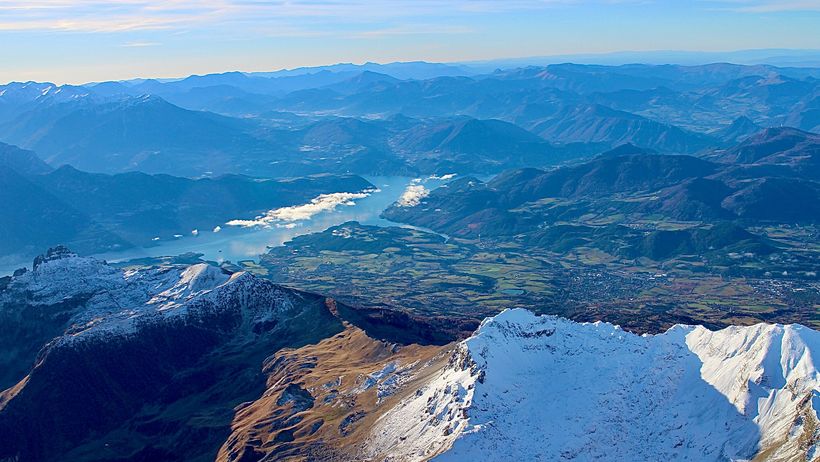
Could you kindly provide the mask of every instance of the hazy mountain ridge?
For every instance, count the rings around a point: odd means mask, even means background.
[[[7,192],[0,204],[0,210],[7,219],[2,221],[3,239],[0,243],[0,254],[34,255],[37,248],[63,243],[85,252],[99,253],[99,251],[149,245],[156,236],[166,239],[207,232],[233,219],[251,219],[277,208],[304,204],[323,194],[344,193],[358,193],[375,187],[363,178],[353,175],[323,175],[294,179],[266,180],[236,175],[229,175],[195,180],[167,175],[151,175],[135,172],[112,175],[87,173],[67,166],[42,174],[21,174],[0,164],[0,188]]]
[[[57,166],[68,164],[80,169],[113,173],[134,170],[195,175],[210,171],[231,172],[230,163],[241,158],[252,159],[269,147],[248,134],[243,121],[208,113],[184,110],[156,97],[137,97],[114,102],[95,103],[88,100],[63,104],[59,112],[47,105],[27,114],[27,119],[22,119],[3,127],[4,137],[14,143],[30,147],[51,164]]]
[[[710,140],[706,135],[689,132],[674,126],[656,122],[647,118],[597,105],[567,108],[556,116],[533,127],[532,130],[546,139],[564,143],[577,142],[603,142],[613,145],[628,143],[672,153],[693,153],[716,144],[714,140]]]
[[[4,169],[8,169],[22,175],[39,174],[49,173],[52,169],[33,152],[21,149],[16,146],[0,143],[0,168]]]
[[[507,129],[465,140],[466,158],[449,164],[443,156],[432,156],[417,166],[407,160],[424,152],[401,153],[402,145],[385,144],[383,135],[374,134],[372,124],[382,124],[399,140],[435,135],[434,126],[467,117],[482,121],[499,120],[533,132],[544,138],[551,163],[594,154],[626,142],[665,153],[692,153],[716,149],[748,137],[757,128],[789,124],[813,131],[819,81],[811,72],[766,66],[715,64],[699,66],[599,65],[559,64],[503,70],[487,74],[430,71],[422,80],[367,66],[288,73],[274,77],[236,73],[216,74],[169,81],[108,82],[83,86],[57,86],[45,83],[10,84],[0,87],[0,140],[33,149],[55,166],[66,162],[83,169],[113,172],[134,169],[175,174],[278,172],[295,175],[330,171],[366,174],[406,172],[435,173],[447,168],[458,168],[460,173],[473,173],[519,166],[522,155],[530,162],[532,148],[515,147],[520,137]],[[347,129],[352,141],[340,150],[345,156],[332,162],[320,157],[302,158],[302,130],[330,116],[361,118],[361,125]],[[468,161],[481,153],[476,150],[487,141],[513,148],[510,159],[482,160],[473,172]],[[401,127],[390,122],[397,114],[419,119],[411,126]],[[341,139],[329,144],[314,146],[320,152],[338,150]],[[301,82],[298,87],[283,85],[283,80]],[[387,156],[390,162],[378,162],[380,156]]]

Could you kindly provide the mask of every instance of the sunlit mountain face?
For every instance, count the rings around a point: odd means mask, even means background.
[[[122,2],[0,1],[0,164],[0,462],[196,462],[656,461],[820,462],[820,374],[813,357],[820,354],[820,48],[820,7],[813,2],[733,1],[674,2],[408,1],[337,2],[159,1]]]

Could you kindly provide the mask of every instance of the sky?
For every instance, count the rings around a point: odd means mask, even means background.
[[[441,62],[455,62],[504,58],[623,51],[673,50],[714,51],[767,48],[820,49],[820,0],[354,0],[350,1],[328,0],[0,0],[0,82],[29,80],[74,83],[147,77],[175,77],[233,70],[261,71],[344,62],[387,62],[421,60]]]

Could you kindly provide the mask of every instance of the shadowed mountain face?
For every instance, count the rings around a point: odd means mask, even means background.
[[[0,143],[0,169],[6,169],[22,175],[31,175],[42,174],[50,172],[53,169],[44,162],[32,151],[24,150],[12,145]]]
[[[755,123],[747,117],[741,116],[734,121],[727,127],[722,128],[712,133],[712,135],[731,144],[739,142],[761,131],[762,127]]]
[[[183,174],[196,174],[208,171],[223,172],[230,171],[231,164],[240,158],[253,159],[264,155],[268,146],[247,134],[243,122],[208,113],[184,110],[159,98],[144,97],[111,103],[96,104],[82,101],[65,103],[58,111],[49,106],[41,107],[2,128],[3,139],[32,148],[49,163],[56,166],[68,164],[83,170],[111,172],[134,170]]]
[[[814,134],[791,128],[771,128],[749,137],[738,145],[721,153],[715,154],[712,158],[725,163],[738,164],[751,167],[785,168],[794,170],[803,175],[817,179],[820,162],[820,135]]]
[[[0,344],[4,365],[3,388],[11,387],[0,395],[0,457],[38,460],[213,460],[218,448],[228,436],[234,407],[263,393],[265,380],[260,368],[264,358],[284,347],[299,347],[342,331],[342,322],[331,313],[332,301],[323,297],[285,289],[246,274],[224,274],[220,269],[202,264],[186,268],[159,268],[129,275],[93,259],[80,258],[63,249],[39,260],[33,270],[12,279],[0,293],[0,313],[5,333]]]
[[[798,128],[815,133],[820,133],[820,97],[815,94],[813,99],[803,101],[795,107],[784,122],[785,125]]]

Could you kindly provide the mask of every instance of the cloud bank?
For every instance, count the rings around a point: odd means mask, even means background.
[[[377,191],[373,190],[366,190],[358,193],[340,193],[322,194],[313,199],[310,203],[271,210],[264,215],[259,216],[252,220],[244,220],[240,219],[228,221],[227,225],[241,227],[270,227],[274,226],[292,228],[296,222],[309,220],[319,213],[335,211],[339,206],[355,206],[354,200],[364,198]]]
[[[401,207],[414,207],[420,204],[421,200],[429,195],[429,191],[423,184],[410,184],[405,190],[398,200],[397,205]]]
[[[322,23],[367,26],[374,23],[395,20],[411,21],[401,25],[365,27],[354,33],[354,37],[373,37],[423,33],[468,33],[471,28],[456,24],[424,23],[431,13],[438,17],[473,15],[490,15],[499,13],[537,11],[549,8],[570,8],[587,6],[616,7],[646,4],[660,5],[678,3],[667,0],[397,0],[119,0],[114,2],[97,0],[0,0],[0,31],[128,32],[142,30],[185,30],[204,25],[212,26],[229,24],[242,25],[247,32],[262,25],[269,31],[272,24],[282,28],[284,34],[299,35],[306,32],[316,32],[311,27]],[[820,11],[820,0],[702,0],[692,3],[693,9],[714,7],[749,13],[763,13],[793,11]]]

